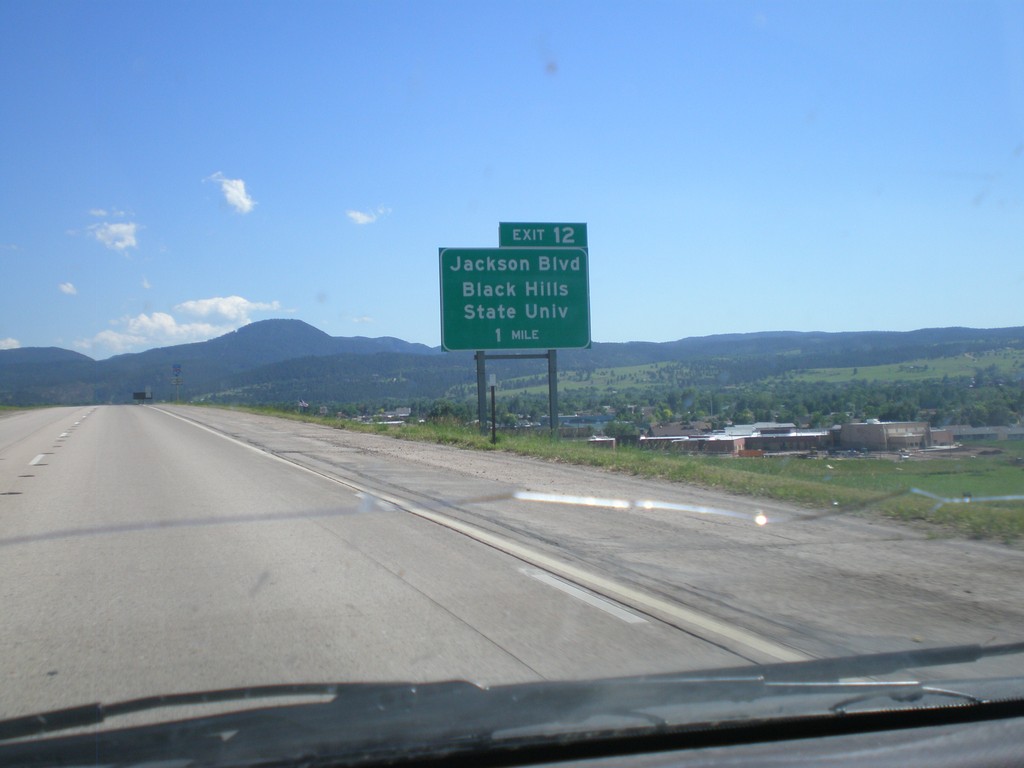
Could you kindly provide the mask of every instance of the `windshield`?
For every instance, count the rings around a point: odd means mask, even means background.
[[[1024,11],[1018,2],[319,3],[7,2],[0,4],[3,140],[0,144],[0,275],[0,722],[85,705],[136,701],[102,730],[234,710],[339,697],[342,684],[511,686],[672,676],[686,696],[641,704],[643,689],[607,689],[574,720],[555,688],[528,688],[548,713],[505,723],[504,734],[760,718],[783,697],[786,713],[824,713],[943,700],[948,681],[996,681],[1013,695],[1024,631],[1024,334],[1019,315],[1024,286]],[[800,664],[940,648],[966,651],[869,667]],[[466,722],[500,707],[462,700]]]

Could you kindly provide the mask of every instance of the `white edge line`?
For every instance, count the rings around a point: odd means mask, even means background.
[[[218,431],[195,421],[171,412],[163,410],[157,407],[150,407],[150,410],[154,410],[179,420],[194,427],[202,430],[241,447],[245,448],[265,457],[302,470],[314,475],[336,482],[341,482],[329,476],[277,455],[271,452]],[[347,483],[340,483],[356,490],[364,490]]]

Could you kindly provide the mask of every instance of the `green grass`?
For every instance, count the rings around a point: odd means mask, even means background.
[[[33,405],[20,405],[14,406],[4,405],[0,405],[0,413],[12,413],[20,411],[36,410],[40,410],[44,408],[52,407],[53,406]]]
[[[896,519],[931,523],[938,534],[942,530],[976,538],[996,539],[1008,542],[1024,537],[1024,501],[963,503],[965,495],[975,498],[1024,494],[1024,463],[1016,462],[1024,453],[1024,446],[999,443],[1001,453],[989,456],[967,455],[902,462],[871,458],[785,459],[738,459],[735,471],[780,479],[780,497],[799,502],[795,490],[800,485],[808,490],[810,503],[817,506],[829,504],[828,495],[832,495],[837,509],[862,509]],[[942,503],[911,491],[917,489],[956,502]]]
[[[591,390],[602,393],[667,382],[662,371],[668,368],[674,376],[688,370],[677,363],[652,363],[642,365],[607,368],[599,368],[584,376],[574,371],[561,371],[558,376],[559,391],[567,392]],[[536,375],[509,378],[501,383],[502,395],[546,395],[548,389],[546,379],[538,384],[537,380],[541,373]]]
[[[858,381],[922,381],[935,379],[972,377],[977,369],[986,369],[993,365],[1001,374],[1009,376],[1018,375],[1024,367],[1024,349],[1005,349],[942,358],[922,359],[889,365],[812,369],[792,374],[792,380],[813,383],[842,383]]]
[[[935,536],[951,535],[1013,543],[1024,540],[1024,501],[937,504],[935,500],[912,492],[913,487],[943,498],[960,499],[968,492],[973,498],[1024,494],[1024,442],[1006,441],[988,445],[991,455],[955,454],[939,458],[898,462],[877,458],[729,458],[693,456],[621,446],[614,451],[581,441],[553,440],[545,433],[525,432],[499,433],[496,445],[478,431],[452,421],[396,426],[375,425],[304,414],[288,413],[266,408],[244,410],[353,430],[389,435],[397,438],[438,443],[474,450],[502,451],[554,461],[596,467],[608,471],[698,486],[806,506],[810,510],[878,516],[923,525]]]

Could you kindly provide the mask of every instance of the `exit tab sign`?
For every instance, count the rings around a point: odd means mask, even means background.
[[[554,247],[587,248],[587,225],[583,223],[499,223],[499,247],[537,247],[550,248]]]

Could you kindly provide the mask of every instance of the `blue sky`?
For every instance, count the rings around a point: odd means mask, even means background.
[[[587,222],[589,231],[591,322],[594,341],[661,341],[712,334],[772,330],[903,330],[941,326],[1024,326],[1024,3],[936,2],[70,2],[3,0],[0,4],[0,291],[0,347],[60,346],[97,357],[210,338],[254,320],[293,316],[336,336],[393,336],[434,346],[440,344],[438,247],[496,247],[498,221]]]

